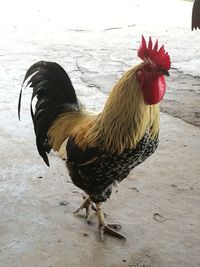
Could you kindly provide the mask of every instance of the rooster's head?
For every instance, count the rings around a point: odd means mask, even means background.
[[[136,76],[142,90],[145,104],[150,105],[159,103],[163,99],[166,89],[166,87],[164,75],[169,76],[169,71],[171,63],[168,53],[164,51],[164,46],[158,49],[158,39],[153,47],[152,41],[150,36],[149,41],[147,46],[147,44],[144,37],[142,35],[142,40],[140,48],[138,50],[138,55],[144,62],[138,66],[137,72]]]

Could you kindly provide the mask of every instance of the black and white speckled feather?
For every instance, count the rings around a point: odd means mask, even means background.
[[[106,201],[110,197],[112,190],[113,185],[120,182],[128,176],[131,170],[141,163],[151,155],[153,154],[156,149],[158,145],[158,138],[151,140],[147,132],[138,144],[135,149],[126,149],[120,155],[115,154],[111,154],[107,151],[103,151],[97,148],[94,148],[83,151],[81,151],[75,143],[73,139],[69,139],[68,143],[66,148],[68,157],[67,164],[71,178],[74,184],[83,190],[89,195],[91,200],[97,203]],[[83,158],[86,162],[84,164]]]

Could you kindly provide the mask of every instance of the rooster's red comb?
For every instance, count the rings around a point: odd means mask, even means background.
[[[159,50],[158,49],[158,41],[157,39],[153,48],[153,46],[151,37],[149,37],[148,48],[146,42],[146,41],[143,35],[142,36],[142,40],[140,48],[138,50],[137,54],[141,59],[145,61],[149,61],[155,64],[158,68],[166,70],[169,70],[171,65],[170,58],[167,52],[165,52],[164,47],[164,45],[163,44]]]

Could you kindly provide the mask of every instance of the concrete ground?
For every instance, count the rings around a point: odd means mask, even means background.
[[[92,225],[87,225],[83,213],[77,216],[73,216],[73,211],[79,206],[82,200],[81,192],[71,183],[63,163],[52,154],[50,158],[51,168],[45,167],[37,154],[33,140],[25,140],[19,136],[14,138],[6,132],[1,133],[2,147],[0,160],[3,165],[1,175],[0,208],[1,212],[0,227],[0,266],[26,266],[30,267],[41,266],[49,267],[80,266],[102,267],[141,266],[177,267],[200,266],[200,238],[199,231],[200,211],[199,207],[200,199],[199,166],[200,129],[168,115],[162,114],[161,137],[160,145],[157,153],[132,172],[128,179],[119,185],[119,192],[113,194],[111,199],[105,205],[105,211],[108,215],[107,221],[123,224],[122,233],[128,237],[126,242],[110,237],[106,237],[104,243],[100,242],[97,233],[97,221],[94,214],[92,218]]]
[[[22,24],[14,20],[0,31],[1,40],[0,51],[1,64],[0,73],[0,148],[0,267],[69,267],[73,266],[82,267],[132,267],[196,267],[200,266],[200,158],[200,122],[199,118],[200,84],[200,77],[189,71],[193,68],[198,68],[200,32],[191,33],[186,27],[175,27],[163,28],[135,23],[120,27],[107,27],[102,30],[78,30],[62,24],[54,25],[51,20],[43,16],[44,9],[37,8],[32,15],[21,11],[18,16],[24,20]],[[127,238],[126,242],[107,236],[104,242],[100,242],[97,232],[97,220],[94,213],[92,217],[92,225],[87,225],[83,212],[76,216],[72,214],[82,202],[82,192],[71,183],[64,163],[51,152],[50,157],[51,168],[46,167],[37,153],[29,109],[30,91],[24,93],[21,123],[17,118],[17,102],[21,83],[27,68],[37,60],[54,60],[61,64],[69,73],[81,101],[91,109],[101,110],[111,86],[127,68],[138,62],[136,52],[142,32],[146,37],[150,34],[159,39],[169,50],[172,61],[171,77],[167,81],[168,88],[165,99],[162,104],[160,145],[156,153],[144,163],[131,172],[130,176],[119,185],[118,193],[113,192],[112,197],[104,206],[108,221],[122,224],[122,232]],[[42,14],[39,22],[34,25],[34,15]],[[135,8],[140,7],[140,1],[134,1]],[[181,68],[183,62],[187,62],[187,69]],[[18,13],[11,10],[13,16]],[[48,23],[54,26],[52,29]]]

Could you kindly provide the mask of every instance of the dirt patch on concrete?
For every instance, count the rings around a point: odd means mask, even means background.
[[[171,75],[167,82],[167,91],[164,99],[161,105],[161,111],[183,120],[187,122],[196,126],[200,127],[200,77],[195,77],[190,75],[186,75],[179,71],[174,69],[171,71]]]

